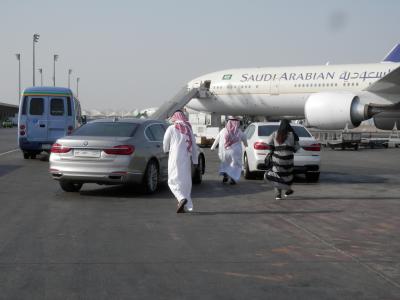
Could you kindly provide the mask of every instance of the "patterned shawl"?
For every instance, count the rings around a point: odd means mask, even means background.
[[[186,140],[187,146],[187,150],[188,152],[192,152],[192,147],[193,143],[192,138],[192,129],[191,125],[188,121],[187,117],[181,111],[177,111],[172,115],[171,120],[174,124],[176,130],[178,130],[181,134],[186,135],[187,139]]]
[[[236,143],[239,142],[240,138],[240,131],[239,127],[240,125],[240,121],[238,120],[228,120],[228,121],[225,127],[226,128],[225,139],[225,149],[226,149],[231,146],[231,145]]]

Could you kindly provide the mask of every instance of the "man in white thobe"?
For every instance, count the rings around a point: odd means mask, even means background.
[[[191,197],[192,181],[192,171],[191,173],[192,163],[197,165],[197,159],[198,155],[194,137],[191,126],[186,117],[181,111],[177,111],[171,118],[171,120],[174,124],[168,127],[164,136],[163,147],[165,152],[169,152],[168,167],[168,186],[178,201],[177,213],[181,213],[193,210],[193,205]]]
[[[219,149],[218,154],[221,162],[219,171],[223,178],[224,183],[230,179],[230,184],[236,184],[240,178],[242,169],[242,142],[247,148],[247,140],[246,135],[239,129],[240,121],[236,118],[230,117],[225,127],[218,133],[212,146],[210,150],[214,150],[218,144]]]

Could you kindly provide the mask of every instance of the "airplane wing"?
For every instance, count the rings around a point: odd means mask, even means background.
[[[367,91],[378,94],[382,93],[383,94],[400,94],[400,67],[398,67],[392,71],[385,76],[375,82],[365,89],[365,91]]]

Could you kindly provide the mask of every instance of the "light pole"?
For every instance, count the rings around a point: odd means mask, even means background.
[[[36,33],[33,36],[33,86],[35,86],[35,70],[36,72],[35,65],[35,44],[38,42],[40,35]]]
[[[21,92],[21,62],[20,64],[21,55],[22,54],[18,53],[16,54],[15,54],[18,61],[18,83],[19,81],[18,85],[19,89],[18,87],[18,102],[20,102]]]
[[[76,79],[76,89],[77,99],[79,96],[79,83],[80,79],[78,76]]]
[[[69,69],[68,72],[68,88],[70,88],[70,78],[72,71],[72,69]]]
[[[41,86],[43,86],[43,77],[42,72],[43,74],[43,69],[42,68],[38,68],[39,74],[40,72],[41,82]]]
[[[53,57],[53,86],[57,85],[55,84],[56,80],[55,73],[55,63],[58,59],[59,56],[56,54],[54,54]]]

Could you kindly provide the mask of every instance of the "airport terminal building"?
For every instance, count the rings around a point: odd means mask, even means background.
[[[18,105],[9,104],[0,102],[0,120],[5,120],[5,119],[14,117],[18,112]]]

